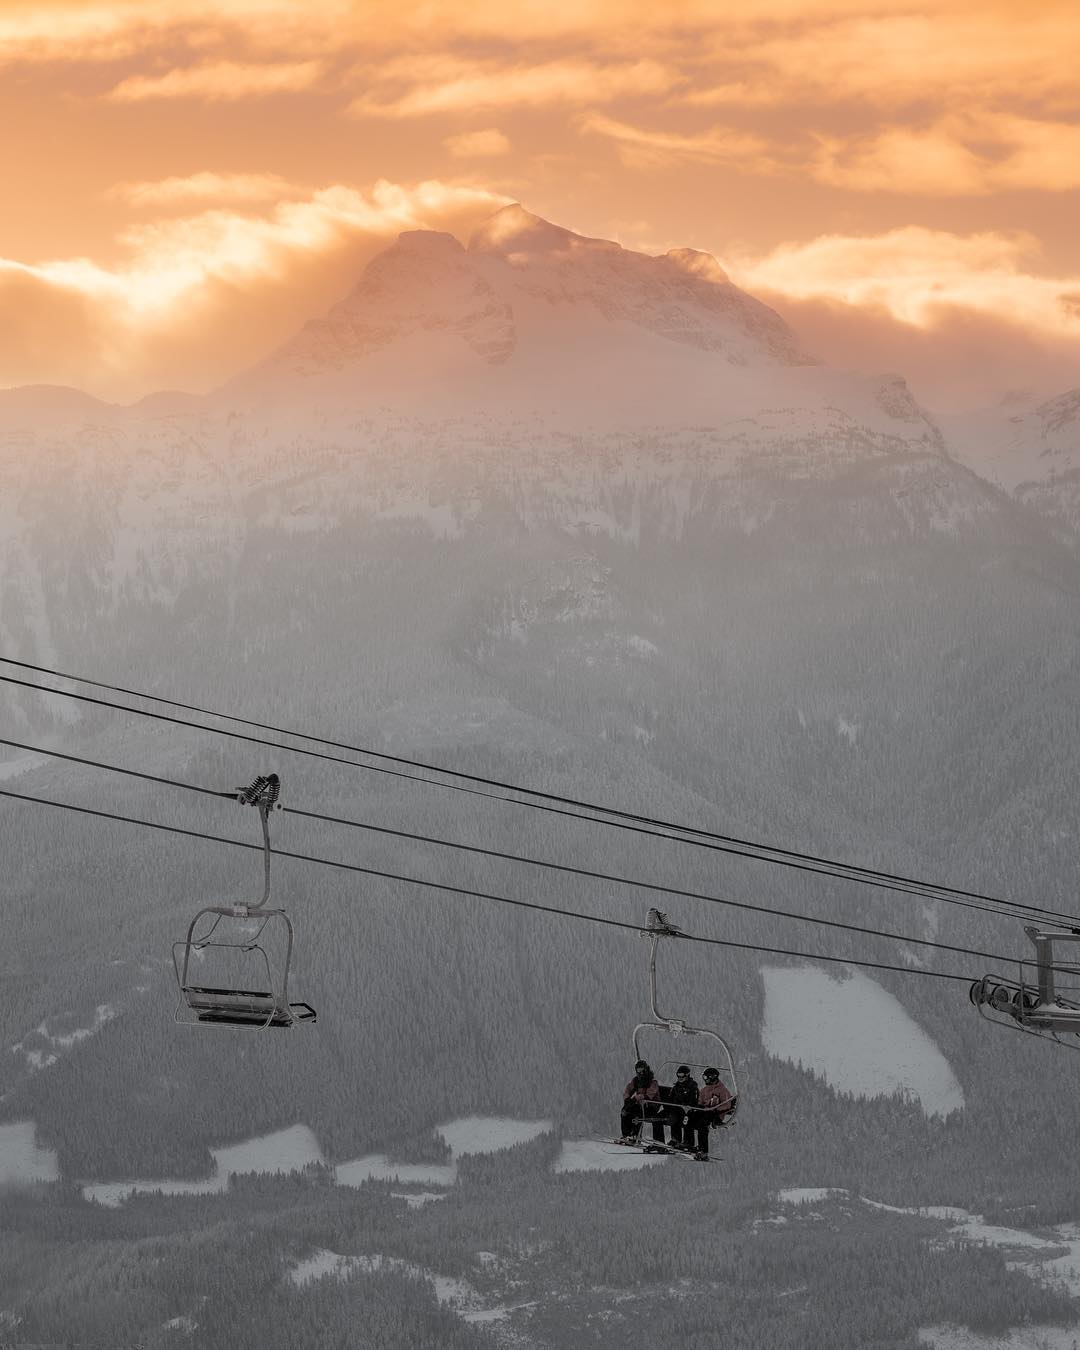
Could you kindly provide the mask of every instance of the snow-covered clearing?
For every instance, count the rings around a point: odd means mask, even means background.
[[[328,1277],[344,1279],[355,1273],[377,1274],[382,1273],[397,1273],[431,1282],[439,1305],[449,1307],[468,1321],[485,1321],[498,1320],[509,1312],[504,1308],[483,1309],[477,1306],[480,1300],[476,1290],[467,1281],[442,1276],[404,1260],[380,1255],[342,1255],[326,1249],[317,1249],[313,1255],[293,1268],[286,1277],[299,1288],[312,1281]]]
[[[592,1170],[603,1171],[635,1170],[667,1161],[663,1156],[640,1153],[627,1148],[621,1150],[615,1145],[587,1139],[563,1141],[560,1153],[553,1164],[553,1171],[557,1173]]]
[[[338,1165],[334,1168],[336,1183],[349,1186],[359,1186],[370,1180],[383,1180],[406,1184],[410,1183],[453,1186],[457,1179],[457,1164],[411,1163],[391,1162],[385,1154],[373,1154]]]
[[[163,1330],[169,1330],[180,1331],[189,1335],[194,1333],[198,1327],[198,1323],[191,1317],[184,1315],[173,1317],[173,1318],[163,1324]]]
[[[434,1130],[450,1147],[450,1163],[392,1161],[386,1153],[369,1154],[334,1166],[334,1178],[339,1185],[358,1187],[369,1181],[387,1181],[405,1185],[451,1188],[458,1182],[459,1160],[467,1155],[498,1152],[539,1137],[554,1128],[552,1120],[519,1120],[503,1117],[465,1117],[439,1125]],[[210,1151],[215,1163],[210,1176],[197,1181],[171,1180],[131,1180],[86,1184],[82,1188],[83,1197],[114,1208],[138,1192],[156,1192],[171,1196],[208,1195],[226,1191],[231,1176],[247,1173],[290,1173],[324,1161],[317,1139],[307,1126],[297,1124],[289,1129]],[[614,1154],[609,1147],[593,1140],[565,1141],[553,1168],[557,1171],[634,1169],[662,1162],[663,1158],[629,1152]],[[411,1209],[445,1198],[445,1191],[395,1192]],[[29,1130],[32,1141],[32,1126],[0,1127],[0,1182],[4,1179],[4,1130]],[[43,1171],[33,1178],[55,1180],[58,1174],[54,1155],[41,1155],[52,1160],[52,1172]],[[18,1144],[25,1150],[27,1141],[20,1134]],[[11,1149],[16,1147],[16,1136],[12,1136]]]
[[[57,1062],[58,1055],[51,1050],[64,1051],[95,1034],[103,1026],[117,1016],[117,1010],[109,1004],[97,1005],[92,1024],[87,1027],[79,1027],[67,1033],[54,1035],[49,1032],[47,1022],[42,1021],[31,1034],[44,1042],[43,1046],[27,1048],[22,1040],[11,1046],[12,1053],[22,1053],[31,1071],[39,1071]]]
[[[58,1180],[60,1174],[57,1154],[51,1150],[41,1148],[37,1145],[34,1124],[30,1121],[0,1125],[0,1186],[11,1185],[23,1185],[39,1181],[51,1182]]]
[[[421,1208],[426,1204],[446,1199],[445,1193],[423,1192],[391,1192],[391,1197],[404,1200],[408,1208],[413,1209]]]
[[[34,755],[24,755],[15,759],[0,763],[0,781],[14,779],[47,763],[47,758]]]
[[[765,1051],[774,1057],[800,1064],[820,1075],[834,1088],[857,1096],[872,1097],[903,1091],[917,1100],[928,1115],[944,1115],[965,1105],[958,1079],[942,1053],[893,996],[865,974],[845,971],[839,978],[814,966],[763,968],[765,1004],[762,1038]]]
[[[339,1184],[358,1186],[371,1179],[452,1187],[457,1181],[459,1159],[467,1155],[494,1153],[538,1137],[554,1128],[552,1120],[525,1121],[499,1117],[465,1117],[435,1127],[434,1133],[442,1138],[450,1148],[451,1160],[449,1164],[391,1162],[385,1154],[374,1154],[338,1165],[334,1171]]]
[[[1002,1337],[982,1336],[965,1328],[946,1326],[922,1328],[917,1333],[920,1342],[937,1350],[1080,1350],[1080,1327],[1065,1328],[1050,1326],[1014,1328]]]
[[[832,1188],[794,1188],[780,1191],[776,1194],[777,1201],[782,1204],[797,1205],[819,1203],[827,1200],[836,1195],[847,1195],[845,1190],[836,1190]]]
[[[289,1173],[301,1170],[307,1165],[324,1161],[318,1142],[309,1127],[298,1124],[288,1129],[248,1140],[236,1145],[210,1150],[215,1164],[210,1178],[198,1181],[126,1181],[83,1185],[83,1197],[114,1208],[137,1192],[160,1192],[167,1195],[193,1195],[218,1193],[227,1190],[230,1176],[248,1173]]]
[[[435,1133],[444,1139],[455,1161],[465,1155],[497,1152],[527,1142],[553,1130],[554,1126],[551,1120],[526,1121],[504,1118],[466,1117],[435,1127]]]
[[[853,1194],[842,1188],[803,1188],[778,1191],[775,1198],[779,1204],[812,1205],[835,1199],[849,1199],[883,1212],[933,1219],[948,1225],[947,1234],[952,1238],[995,1246],[1012,1254],[1014,1259],[1006,1261],[1008,1266],[1062,1290],[1071,1297],[1080,1298],[1080,1222],[1065,1223],[1036,1232],[986,1223],[981,1217],[952,1206],[897,1207]],[[1028,1348],[1043,1342],[1003,1340],[1000,1345]],[[971,1346],[996,1346],[1000,1343],[992,1339],[970,1341]],[[934,1334],[954,1334],[950,1329],[933,1329]],[[1080,1331],[1077,1327],[1075,1350],[1080,1350]],[[954,1342],[942,1341],[941,1345],[953,1347]],[[970,1342],[956,1342],[957,1346],[967,1346]]]

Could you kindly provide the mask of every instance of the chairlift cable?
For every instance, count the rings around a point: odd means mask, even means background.
[[[273,726],[179,702],[161,696],[135,691],[0,656],[0,662],[192,711],[390,761],[543,798],[542,802],[524,801],[460,784],[446,783],[297,746],[286,745],[247,734],[70,691],[59,690],[0,674],[0,682],[257,744],[443,788],[656,837],[817,874],[830,876],[937,901],[1020,918],[1026,915],[1070,928],[1079,923],[1076,917],[1041,907],[929,882],[682,825],[432,765]],[[584,815],[570,806],[602,814]],[[547,802],[565,803],[561,808]]]
[[[643,890],[841,930],[999,962],[1008,962],[1011,958],[1002,955],[844,922],[711,895],[567,864],[563,864],[376,824],[328,815],[295,807],[280,806],[283,813],[324,823],[350,827],[405,840],[438,846],[462,852]],[[219,798],[235,799],[236,794],[212,789],[26,743],[0,737],[0,744],[115,773]]]
[[[639,924],[504,896],[307,854],[275,848],[273,856],[406,884],[472,899],[477,899],[641,934],[647,931]],[[869,961],[858,958],[780,948],[728,939],[681,933],[680,940],[702,944],[892,972],[905,975],[949,980],[970,985],[971,975]],[[247,850],[261,851],[261,845],[190,829],[132,817],[72,803],[62,802],[0,788],[0,796],[39,806],[50,807],[181,836],[219,843]]]

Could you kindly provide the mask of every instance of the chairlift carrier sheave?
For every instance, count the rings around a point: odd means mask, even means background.
[[[200,910],[190,923],[185,941],[174,943],[173,960],[180,995],[174,1020],[185,1025],[238,1026],[259,1029],[270,1027],[284,1028],[316,1020],[315,1010],[306,1002],[290,1002],[288,985],[294,941],[293,925],[283,908],[267,908],[271,892],[271,851],[268,814],[279,804],[280,780],[276,774],[256,777],[248,787],[237,791],[237,801],[258,808],[262,831],[264,859],[264,884],[261,898],[254,903],[207,906]],[[206,974],[242,969],[245,981],[258,987],[236,987],[229,982],[204,983],[197,967],[205,962],[211,967]],[[196,937],[196,930],[204,919],[210,919],[209,926]],[[246,970],[254,971],[249,981]]]
[[[1054,962],[1054,943],[1080,943],[1080,929],[1045,931],[1026,925],[1024,930],[1035,948],[1034,962],[1018,961],[1019,976],[1017,980],[990,974],[972,983],[968,997],[984,1018],[999,1025],[1052,1039],[1069,1048],[1080,1050],[1080,1002],[1061,997],[1055,976],[1059,974],[1080,975],[1080,962]],[[1080,987],[1073,985],[1068,992],[1080,992]]]

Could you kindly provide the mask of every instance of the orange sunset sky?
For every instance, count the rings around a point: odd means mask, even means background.
[[[460,3],[324,0],[0,0],[0,110],[4,209],[0,213],[0,386],[63,382],[124,402],[161,386],[204,391],[249,364],[348,291],[366,260],[404,228],[445,228],[465,238],[476,221],[511,199],[562,225],[653,253],[687,245],[716,253],[734,280],[781,310],[808,348],[835,364],[906,373],[917,395],[941,410],[990,402],[1017,388],[1052,394],[1080,385],[1080,6],[1069,3],[988,4],[954,0],[513,0]]]

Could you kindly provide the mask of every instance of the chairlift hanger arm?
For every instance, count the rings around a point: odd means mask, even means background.
[[[276,773],[258,776],[245,788],[237,789],[236,798],[239,803],[254,806],[258,809],[263,837],[264,865],[264,887],[262,897],[254,904],[236,907],[240,911],[249,912],[263,908],[269,902],[271,891],[271,848],[268,819],[271,809],[279,809],[280,779]]]

